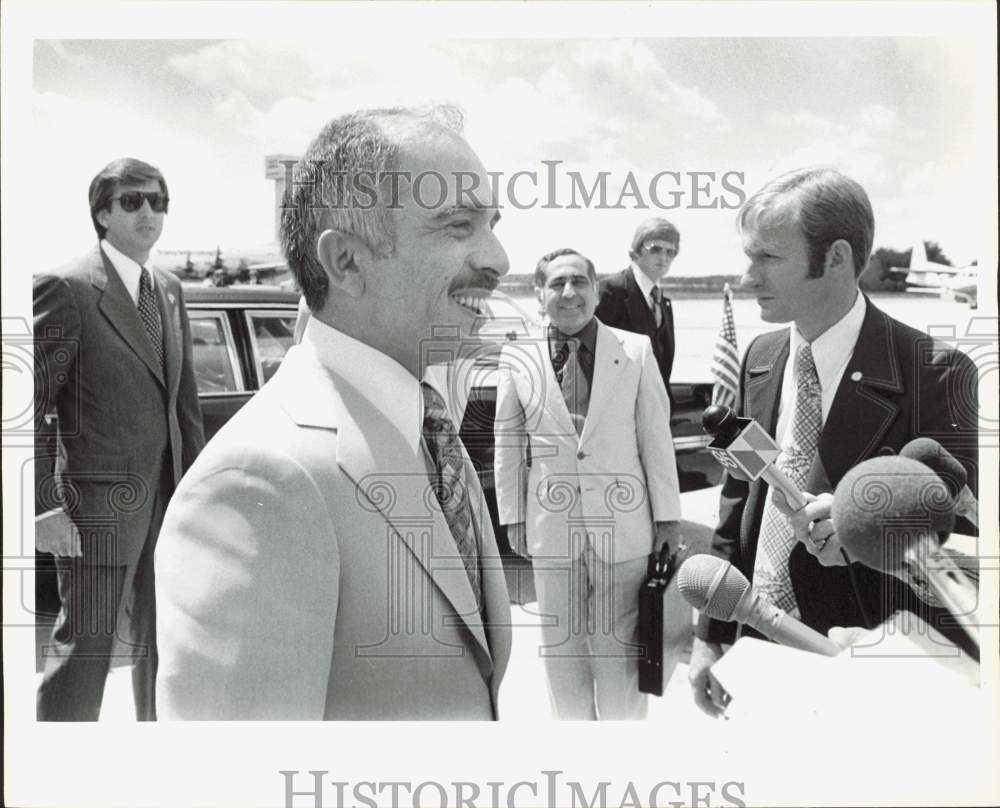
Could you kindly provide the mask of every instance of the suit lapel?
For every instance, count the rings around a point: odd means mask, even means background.
[[[392,528],[395,535],[410,551],[465,624],[489,660],[490,652],[482,622],[462,560],[441,509],[428,505],[428,496],[433,498],[426,463],[419,449],[414,453],[408,440],[356,389],[320,362],[312,351],[303,345],[289,351],[279,371],[284,383],[274,386],[285,410],[298,425],[337,430],[337,463],[357,487],[357,499],[361,508],[380,513]]]
[[[627,268],[625,272],[625,303],[632,323],[636,325],[641,323],[646,333],[651,334],[655,333],[655,322],[645,297],[639,287],[631,270]]]
[[[163,340],[165,356],[166,384],[171,399],[175,396],[178,388],[180,375],[181,353],[179,342],[181,336],[179,312],[179,302],[176,294],[168,290],[166,281],[158,270],[153,272],[157,275],[155,287],[163,331]]]
[[[165,385],[163,369],[150,340],[142,324],[137,307],[110,261],[98,246],[91,272],[91,284],[102,292],[98,305],[101,312],[124,340],[146,365],[161,385]]]
[[[616,392],[617,378],[623,371],[628,360],[620,341],[611,330],[598,321],[594,370],[587,413],[580,439],[581,443],[595,430],[595,425],[600,419]]]
[[[754,345],[754,353],[747,363],[746,378],[744,387],[743,416],[753,418],[773,436],[776,429],[779,405],[782,392],[782,379],[789,352],[790,337],[788,330],[762,335]]]
[[[526,414],[537,412],[535,404],[540,402],[550,418],[556,422],[561,430],[560,434],[576,434],[575,428],[554,370],[550,356],[547,335],[544,331],[526,344],[512,343],[503,350],[524,352],[518,359],[509,354],[509,364],[512,372],[520,376],[527,389],[522,389],[519,393],[519,399]]]
[[[892,397],[904,392],[903,377],[892,334],[892,324],[884,313],[867,301],[867,309],[853,354],[844,372],[820,439],[819,454],[829,481],[839,481],[849,468],[876,453],[878,445],[899,413],[899,406]]]

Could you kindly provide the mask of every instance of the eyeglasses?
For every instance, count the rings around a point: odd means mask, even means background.
[[[168,211],[169,198],[166,194],[159,192],[127,191],[114,198],[110,201],[118,201],[123,211],[130,213],[137,211],[141,208],[144,200],[148,201],[152,211],[158,213],[164,213]]]
[[[643,253],[654,255],[664,254],[668,257],[675,257],[678,251],[676,246],[672,245],[664,245],[656,243],[651,243],[643,246]]]

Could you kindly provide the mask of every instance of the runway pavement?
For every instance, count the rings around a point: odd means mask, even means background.
[[[541,660],[538,655],[541,632],[535,602],[524,606],[512,606],[512,616],[514,621],[512,655],[500,692],[501,721],[505,723],[542,723],[552,721]],[[687,680],[687,648],[677,666],[667,686],[663,697],[649,697],[649,713],[646,721],[682,722],[687,726],[692,722],[699,724],[710,722],[694,705]],[[131,722],[135,721],[129,666],[114,667],[107,681],[100,722]],[[36,678],[40,682],[40,672]]]

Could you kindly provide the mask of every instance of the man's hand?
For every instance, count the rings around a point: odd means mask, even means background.
[[[531,558],[527,547],[525,523],[520,522],[507,525],[507,538],[512,550],[519,555],[525,558]]]
[[[686,549],[681,532],[679,521],[664,521],[655,523],[655,531],[653,551],[654,555],[659,553],[664,543],[668,544],[670,552],[674,553],[679,551],[682,556]]]
[[[78,529],[63,509],[56,509],[35,517],[35,543],[37,551],[63,557],[78,557],[82,555],[80,536]]]
[[[707,642],[694,638],[689,667],[689,681],[692,687],[695,702],[701,710],[711,717],[721,717],[729,697],[722,686],[710,671],[711,666],[723,656],[723,650],[719,643]]]
[[[824,566],[845,566],[846,562],[842,550],[842,546],[830,519],[833,495],[829,493],[824,493],[817,496],[809,493],[802,493],[807,503],[801,510],[793,511],[781,491],[775,487],[772,493],[772,503],[790,520],[796,540],[803,543],[811,554]]]

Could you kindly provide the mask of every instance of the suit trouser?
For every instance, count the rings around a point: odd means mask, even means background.
[[[156,539],[170,493],[162,487],[154,503],[150,531],[135,566],[89,565],[79,558],[55,558],[61,607],[54,626],[51,643],[43,648],[45,663],[43,678],[37,696],[37,720],[42,721],[95,721],[99,718],[106,680],[113,659],[119,656],[132,663],[133,695],[137,719],[141,721],[155,720],[155,678],[157,669],[154,558]]]
[[[598,558],[588,540],[580,554],[572,559],[532,558],[541,621],[543,644],[540,650],[546,673],[550,700],[555,718],[591,720],[642,719],[646,716],[647,698],[638,689],[638,661],[641,650],[637,642],[638,593],[645,579],[647,557],[616,563],[608,563]]]

